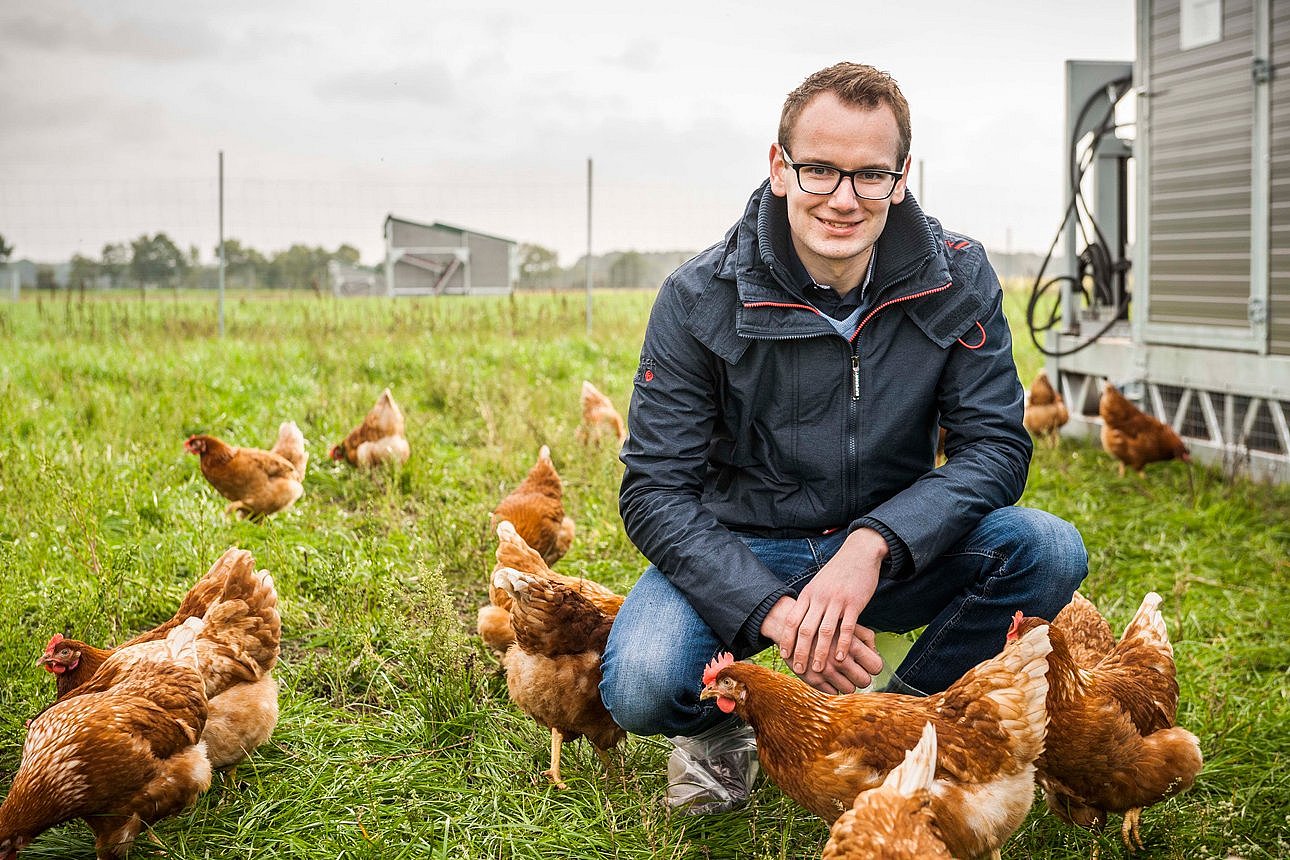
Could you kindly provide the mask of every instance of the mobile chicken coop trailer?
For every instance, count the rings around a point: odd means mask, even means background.
[[[388,295],[507,294],[512,291],[518,273],[517,242],[475,231],[440,223],[425,224],[389,214],[384,223],[385,247],[385,282]]]
[[[1036,327],[1031,304],[1031,332],[1044,331],[1049,377],[1057,380],[1072,412],[1069,434],[1099,433],[1097,406],[1103,377],[1119,384],[1144,410],[1178,429],[1196,457],[1278,482],[1290,482],[1290,64],[1290,3],[1283,0],[1137,0],[1137,46],[1135,63],[1067,63],[1070,205],[1065,226],[1067,273],[1052,280],[1063,282],[1060,313]],[[1114,103],[1135,93],[1136,131],[1131,147],[1115,133]],[[1076,250],[1076,232],[1083,233],[1084,249]],[[1077,158],[1076,142],[1090,140]]]

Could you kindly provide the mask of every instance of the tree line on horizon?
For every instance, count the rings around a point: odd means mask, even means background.
[[[133,240],[105,244],[97,258],[75,253],[67,264],[65,278],[56,278],[54,264],[36,264],[36,289],[54,289],[61,286],[71,289],[84,289],[212,287],[216,285],[218,264],[203,264],[196,244],[183,251],[164,231],[152,235],[144,234]],[[261,287],[273,289],[328,289],[328,265],[333,260],[352,266],[358,266],[360,254],[353,246],[344,243],[334,250],[299,243],[271,254],[263,253],[234,239],[224,241],[226,285],[237,288]],[[0,265],[9,260],[15,249],[0,234]],[[212,251],[218,259],[218,244]]]
[[[53,264],[38,264],[36,288],[107,289],[126,287],[211,288],[217,283],[218,264],[201,264],[199,249],[193,244],[185,253],[163,231],[127,242],[107,243],[97,259],[75,254],[66,266],[65,275],[56,279]],[[299,243],[268,255],[236,239],[226,239],[226,285],[232,288],[304,289],[330,291],[329,264],[334,261],[349,267],[381,274],[382,265],[362,266],[358,249],[346,243],[333,250]],[[628,250],[592,255],[592,283],[597,288],[656,288],[680,265],[697,253],[690,250],[651,252]],[[536,243],[518,244],[517,290],[572,290],[586,287],[586,255],[567,267],[561,266],[557,252]],[[1021,253],[990,256],[1002,278],[1032,277],[1041,262],[1038,254]],[[9,259],[15,249],[0,235],[0,266]],[[218,257],[218,245],[212,251]]]
[[[647,252],[628,250],[624,251],[612,251],[592,256],[592,281],[595,288],[657,288],[679,266],[694,255],[696,251],[677,251]],[[549,290],[565,290],[586,288],[587,259],[585,254],[569,267],[561,267],[557,252],[540,245],[521,243],[518,249],[519,259],[517,289]]]
[[[217,285],[218,263],[203,264],[196,244],[183,251],[164,231],[127,241],[105,244],[97,259],[77,253],[65,264],[40,263],[36,265],[36,289],[211,288]],[[232,288],[305,289],[330,292],[329,264],[334,261],[351,268],[381,274],[382,265],[362,266],[358,249],[345,243],[334,250],[299,243],[269,255],[232,237],[224,242],[226,287]],[[631,250],[606,252],[592,257],[592,284],[598,288],[656,288],[678,266],[694,254],[690,251],[644,252]],[[519,243],[516,289],[541,290],[582,289],[586,282],[586,255],[567,267],[561,266],[556,252],[539,244]],[[15,248],[0,235],[0,266],[10,259]],[[219,246],[212,251],[218,259]]]

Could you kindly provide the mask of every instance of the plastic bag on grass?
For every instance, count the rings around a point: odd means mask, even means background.
[[[730,720],[694,737],[669,737],[674,747],[668,761],[667,805],[688,814],[701,814],[730,811],[742,807],[749,799],[759,768],[754,734],[751,727],[737,720]]]

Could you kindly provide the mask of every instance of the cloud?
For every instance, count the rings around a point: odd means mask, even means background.
[[[618,56],[614,62],[626,69],[636,72],[646,72],[655,70],[659,67],[661,58],[661,46],[658,40],[638,38],[631,41]]]
[[[194,22],[158,19],[123,19],[107,24],[82,16],[66,16],[55,18],[40,18],[28,15],[7,21],[0,35],[0,43],[53,53],[96,54],[122,56],[141,60],[169,62],[191,60],[216,54],[223,46],[222,40],[211,28]]]
[[[409,101],[420,105],[439,106],[450,104],[456,96],[456,88],[453,78],[446,68],[438,64],[427,63],[380,70],[351,72],[329,77],[315,86],[315,93],[325,102],[341,101],[366,103],[379,102],[383,103]]]

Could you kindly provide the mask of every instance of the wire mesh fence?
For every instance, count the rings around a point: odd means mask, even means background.
[[[268,287],[331,288],[330,262],[340,263],[346,292],[358,293],[380,273],[386,253],[383,225],[388,215],[459,226],[544,250],[547,269],[568,270],[558,284],[581,285],[573,270],[587,251],[587,190],[584,182],[553,177],[550,181],[516,181],[497,176],[423,182],[336,179],[226,178],[224,185],[224,236],[231,250],[227,282],[230,289]],[[14,276],[23,288],[150,288],[158,286],[214,287],[219,245],[219,182],[214,175],[208,178],[94,177],[0,182],[0,238],[10,249],[7,271],[0,272],[0,297],[11,296]],[[669,259],[682,258],[719,239],[743,208],[739,196],[685,186],[604,178],[594,187],[593,254],[671,252]],[[130,266],[141,240],[153,240],[162,233],[179,258],[166,277],[152,281]],[[298,257],[314,251],[314,275],[301,279],[272,273],[271,264],[294,248]],[[609,272],[598,271],[595,278],[603,286]]]

